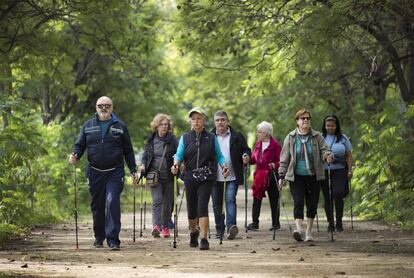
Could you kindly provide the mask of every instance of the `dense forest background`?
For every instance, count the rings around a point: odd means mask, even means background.
[[[410,0],[292,0],[276,1],[254,0],[185,0],[181,1],[143,0],[3,0],[0,4],[0,234],[19,232],[34,225],[65,220],[73,215],[73,170],[66,162],[82,122],[93,115],[95,100],[105,94],[113,99],[115,112],[128,124],[136,152],[141,149],[150,130],[149,123],[157,112],[171,114],[174,122],[174,132],[178,135],[188,128],[186,113],[193,105],[203,106],[211,117],[217,109],[226,109],[233,126],[248,135],[250,146],[254,143],[256,126],[262,119],[273,123],[276,138],[280,140],[294,127],[294,112],[302,106],[312,111],[314,128],[320,131],[323,117],[328,113],[336,113],[341,120],[344,133],[350,137],[354,146],[355,169],[352,181],[354,210],[360,219],[380,219],[411,230],[414,226],[414,72],[414,2]],[[77,166],[80,212],[89,212],[89,196],[83,172],[86,158]],[[123,198],[130,198],[128,185]],[[210,116],[208,126],[214,127]]]

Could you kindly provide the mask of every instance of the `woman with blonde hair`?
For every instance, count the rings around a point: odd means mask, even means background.
[[[172,122],[170,117],[165,114],[157,114],[153,119],[151,123],[152,134],[148,138],[145,148],[140,169],[147,178],[147,183],[151,188],[151,194],[153,199],[152,210],[152,220],[153,228],[151,234],[155,237],[160,237],[160,233],[165,238],[170,237],[168,223],[171,217],[172,204],[173,200],[173,176],[169,170],[173,164],[173,156],[176,152],[178,144],[178,140],[172,133]]]

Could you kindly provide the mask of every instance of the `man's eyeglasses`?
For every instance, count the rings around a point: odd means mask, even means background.
[[[310,121],[311,119],[311,117],[301,117],[298,119],[301,119],[303,121],[307,120]]]
[[[104,109],[103,108],[107,109],[111,107],[111,104],[99,104],[96,106],[100,109]]]

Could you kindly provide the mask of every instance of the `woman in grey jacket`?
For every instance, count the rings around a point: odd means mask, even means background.
[[[323,164],[324,159],[327,163],[333,162],[333,155],[321,134],[310,127],[311,115],[309,111],[302,109],[297,112],[295,117],[297,128],[288,134],[285,138],[280,158],[279,177],[279,186],[284,186],[285,180],[289,181],[291,194],[294,201],[294,215],[296,226],[293,235],[294,239],[298,241],[314,241],[311,233],[314,219],[316,214],[320,191],[320,184],[317,182],[325,179]],[[304,217],[304,208],[305,200],[307,209],[306,213],[307,221],[307,225],[305,234],[302,228],[302,224]]]

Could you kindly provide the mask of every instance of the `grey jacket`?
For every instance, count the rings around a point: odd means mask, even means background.
[[[295,177],[294,170],[296,163],[296,150],[295,146],[296,132],[296,128],[286,136],[280,156],[280,165],[278,170],[279,176],[283,177],[289,181],[294,182]],[[323,161],[328,156],[333,154],[320,133],[311,129],[312,139],[312,147],[314,167],[316,174],[317,181],[324,180],[325,176],[323,166]]]

